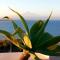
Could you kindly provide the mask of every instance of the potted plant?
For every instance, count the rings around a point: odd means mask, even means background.
[[[29,29],[27,24],[24,18],[22,18],[24,17],[20,15],[22,14],[20,14],[16,11],[10,8],[10,10],[11,10],[16,13],[19,17],[24,27],[24,29],[27,31],[25,31],[12,20],[13,25],[15,30],[13,33],[10,33],[4,30],[0,30],[0,33],[4,34],[6,36],[7,40],[14,44],[15,45],[19,48],[23,50],[23,52],[20,57],[20,60],[28,60],[29,57],[32,56],[32,60],[40,60],[36,54],[34,53],[38,53],[36,52],[40,53],[53,56],[58,56],[59,54],[57,50],[55,49],[59,46],[57,44],[60,40],[60,36],[53,36],[49,33],[44,31],[46,30],[45,29],[50,18],[52,13],[50,15],[47,19],[48,20],[44,21],[40,20],[33,24],[31,28]],[[18,41],[15,37],[14,37],[16,34],[20,37]],[[3,17],[9,19],[9,17],[7,16]]]

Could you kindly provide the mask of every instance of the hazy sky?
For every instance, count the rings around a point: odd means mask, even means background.
[[[53,10],[53,16],[58,18],[59,16],[60,18],[60,0],[0,0],[0,16],[9,15],[11,15],[12,12],[7,8],[10,7],[16,10],[16,11],[29,12],[43,16],[49,15],[52,10]]]

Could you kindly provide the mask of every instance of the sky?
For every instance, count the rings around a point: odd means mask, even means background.
[[[32,14],[38,16],[48,16],[51,12],[52,11],[53,11],[52,16],[52,18],[56,18],[60,19],[60,0],[0,0],[0,17],[7,15],[9,16],[13,16],[14,14],[8,7],[12,8],[17,11],[21,13],[21,14],[26,13],[28,13],[24,15],[26,15],[30,14],[30,12],[32,17]]]

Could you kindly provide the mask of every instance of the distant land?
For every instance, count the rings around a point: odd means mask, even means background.
[[[27,11],[25,12],[18,12],[27,20],[40,20],[40,19],[44,20],[48,18],[51,12],[51,11],[48,13],[44,14],[40,14]],[[14,20],[19,20],[19,19],[18,15],[13,12],[12,14],[8,14],[1,16],[0,15],[0,20],[4,20],[2,18],[5,16],[7,16]],[[60,17],[57,15],[53,13],[55,12],[53,12],[50,19],[53,20],[60,20]]]

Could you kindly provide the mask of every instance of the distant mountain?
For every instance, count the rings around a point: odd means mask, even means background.
[[[25,18],[28,20],[39,20],[45,17],[34,13],[28,12],[26,12],[22,14],[24,17]]]
[[[41,20],[39,19],[45,20],[47,17],[48,19],[48,17],[50,13],[48,15],[46,14],[38,14],[30,12],[20,12],[21,15],[27,20]],[[16,14],[12,14],[11,16],[8,16],[14,19],[12,20],[19,20],[19,19]],[[54,13],[53,15],[52,13],[51,20],[59,20],[59,17],[58,19],[55,15],[54,17]],[[4,20],[5,19],[1,19],[0,17],[0,20]]]
[[[27,20],[38,20],[46,18],[46,17],[41,15],[29,12],[24,12],[20,14]],[[11,18],[15,18],[16,20],[19,19],[16,15]]]
[[[29,12],[25,12],[21,14],[23,15],[22,16],[28,20],[40,20],[40,19],[44,20],[48,18],[50,14],[51,13],[45,14],[38,14]],[[59,20],[59,17],[54,15],[52,12],[51,20]]]

